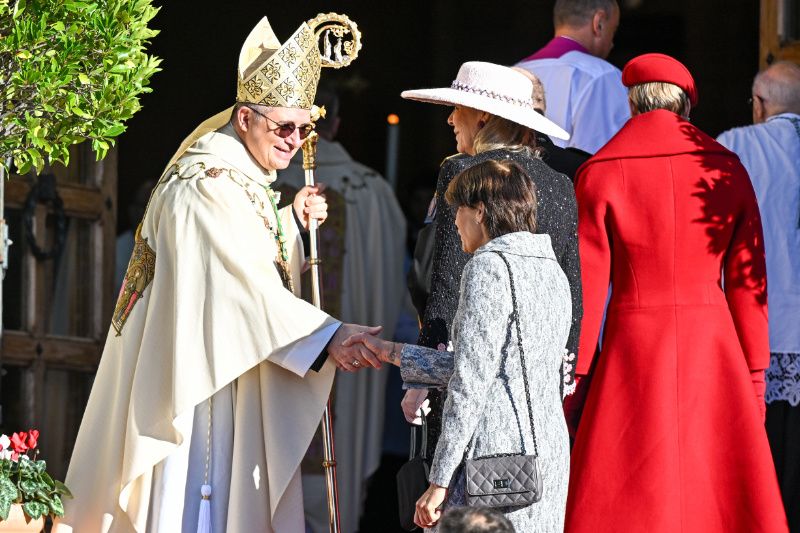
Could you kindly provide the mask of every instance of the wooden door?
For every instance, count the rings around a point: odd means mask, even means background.
[[[760,43],[759,65],[761,69],[778,60],[789,60],[800,64],[800,0],[761,0]]]
[[[104,161],[96,162],[88,142],[72,148],[70,165],[54,167],[50,177],[14,176],[6,183],[5,206],[12,244],[9,254],[9,267],[4,280],[2,358],[2,379],[0,383],[3,433],[37,428],[41,431],[40,443],[41,457],[48,462],[48,469],[55,478],[63,479],[106,336],[113,305],[113,279],[116,224],[116,186],[117,174],[116,151],[112,150]],[[48,181],[54,183],[58,198],[44,202]]]

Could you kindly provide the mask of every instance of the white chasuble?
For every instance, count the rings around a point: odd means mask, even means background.
[[[208,407],[211,403],[211,443],[208,482],[212,487],[212,521],[215,533],[302,531],[302,503],[299,485],[299,464],[320,421],[336,368],[328,361],[319,372],[307,371],[335,330],[338,322],[285,289],[275,264],[280,252],[274,235],[278,225],[266,188],[273,179],[250,156],[230,127],[204,134],[169,167],[154,190],[140,230],[75,447],[66,481],[76,498],[65,502],[66,514],[54,530],[80,533],[194,530],[208,453]],[[278,213],[287,241],[288,265],[298,291],[303,249],[290,207]]]

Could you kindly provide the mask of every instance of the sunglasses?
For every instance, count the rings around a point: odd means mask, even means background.
[[[267,130],[275,133],[282,138],[288,138],[293,134],[295,130],[299,130],[299,135],[301,140],[306,139],[314,129],[314,124],[309,123],[307,124],[298,125],[292,122],[283,123],[275,121],[266,115],[253,108],[248,106],[251,111],[273,123],[276,127],[272,129],[267,128]]]

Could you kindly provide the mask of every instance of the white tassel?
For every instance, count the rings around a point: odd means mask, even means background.
[[[197,533],[212,533],[211,514],[210,500],[211,496],[211,485],[202,485],[201,490],[201,494],[202,498],[199,509]]]

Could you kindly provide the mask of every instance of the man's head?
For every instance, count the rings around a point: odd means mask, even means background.
[[[266,170],[280,170],[286,168],[310,131],[310,111],[305,109],[284,107],[269,107],[264,105],[248,103],[237,103],[231,115],[231,124],[253,158]]]
[[[322,66],[323,59],[319,51],[314,31],[324,17],[326,21],[332,14],[320,16],[301,25],[282,45],[273,31],[266,17],[262,18],[251,31],[243,45],[239,56],[236,104],[229,121],[253,158],[266,170],[278,170],[286,168],[310,131],[311,112]],[[357,49],[358,43],[352,42],[352,47]]]
[[[779,61],[762,71],[755,77],[752,88],[753,123],[760,123],[772,116],[783,113],[791,113],[800,114],[800,65],[787,61]]]
[[[515,530],[511,522],[500,512],[490,508],[468,507],[456,507],[446,511],[438,524],[440,533],[514,533]]]
[[[587,49],[589,53],[598,57],[607,58],[613,46],[613,39],[619,24],[620,16],[619,6],[615,0],[556,0],[553,15],[556,35],[569,37],[577,41]]]

